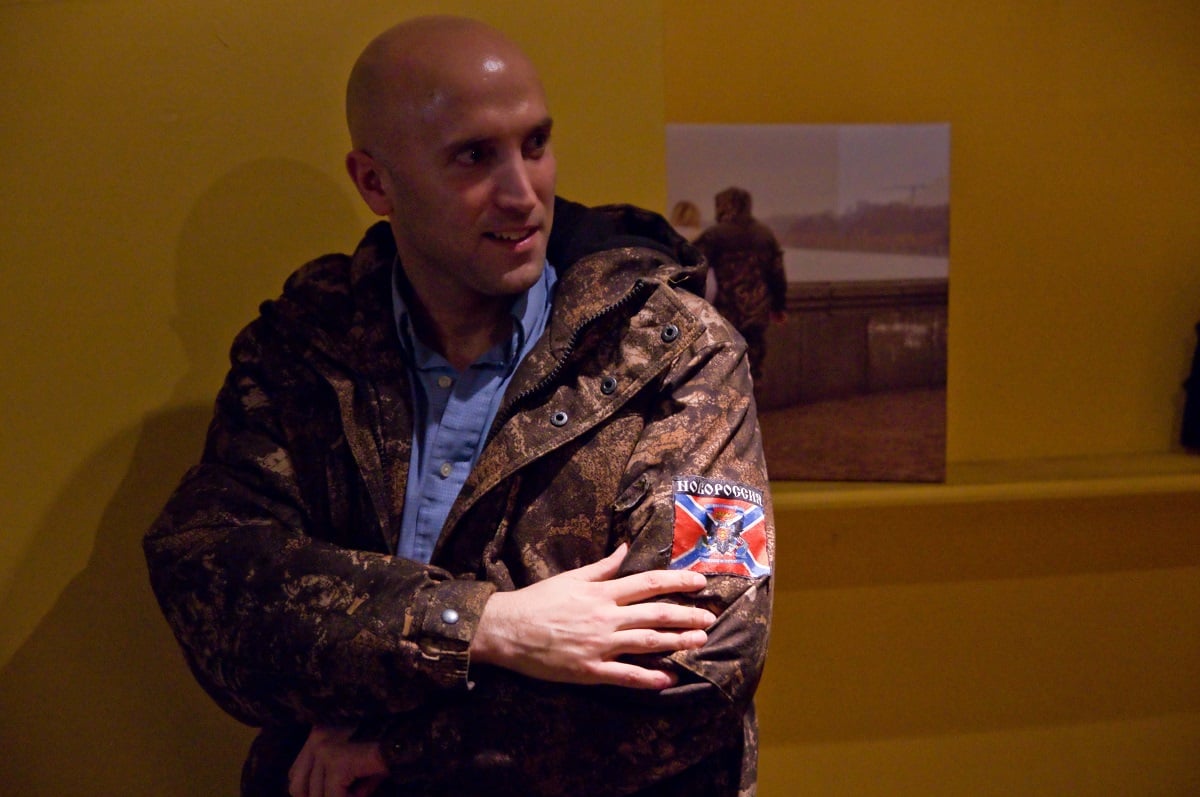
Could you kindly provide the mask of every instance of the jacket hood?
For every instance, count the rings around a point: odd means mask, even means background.
[[[659,214],[629,204],[615,204],[593,207],[556,197],[553,225],[547,249],[547,259],[558,269],[565,269],[584,257],[609,249],[629,247],[653,249],[680,266],[679,280],[695,293],[703,295],[706,266],[704,256],[682,236]],[[360,247],[373,251],[367,262],[389,261],[395,257],[396,249],[389,225],[381,221],[368,230]]]
[[[391,266],[396,256],[396,246],[389,224],[382,220],[368,229],[353,256],[330,255],[311,262],[290,277],[280,300],[263,304],[263,316],[285,323],[283,329],[305,329],[296,340],[308,342],[340,359],[349,358],[364,373],[382,373],[397,367],[391,311]],[[662,255],[661,274],[663,280],[702,296],[706,271],[704,256],[677,233],[661,215],[629,205],[611,205],[592,208],[556,197],[554,221],[546,255],[562,274],[577,262],[608,249],[638,248]]]
[[[630,247],[653,249],[678,265],[678,274],[672,276],[672,283],[682,284],[693,293],[703,296],[706,267],[703,255],[672,227],[661,215],[627,204],[618,204],[590,207],[556,197],[554,221],[546,257],[560,270],[587,256],[608,249]]]

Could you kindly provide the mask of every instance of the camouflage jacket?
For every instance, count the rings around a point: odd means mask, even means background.
[[[305,265],[237,338],[201,462],[189,471],[144,541],[153,589],[198,681],[225,711],[261,729],[243,772],[243,794],[284,794],[287,770],[312,724],[358,724],[361,737],[380,740],[393,777],[377,794],[414,795],[731,795],[753,793],[757,743],[752,698],[764,664],[771,600],[768,573],[712,574],[703,592],[677,598],[718,613],[706,647],[652,660],[680,674],[679,685],[658,693],[540,682],[496,667],[469,666],[467,649],[487,597],[586,564],[629,542],[626,572],[667,567],[686,530],[676,508],[681,496],[717,486],[760,496],[761,561],[773,561],[774,541],[767,478],[742,342],[712,308],[683,287],[704,282],[701,258],[656,215],[623,206],[590,210],[559,199],[549,255],[560,271],[551,318],[544,336],[517,370],[487,444],[448,517],[429,566],[395,556],[411,442],[410,390],[395,334],[389,288],[395,249],[387,224],[373,226],[353,256],[331,255]]]

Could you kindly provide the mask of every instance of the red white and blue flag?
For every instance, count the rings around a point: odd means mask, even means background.
[[[771,570],[762,492],[739,484],[694,477],[675,478],[674,507],[674,536],[670,568],[691,570],[709,575],[723,574],[752,578],[769,574]]]

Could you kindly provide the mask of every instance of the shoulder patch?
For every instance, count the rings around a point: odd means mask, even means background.
[[[670,568],[691,570],[708,575],[730,575],[751,578],[767,575],[771,572],[768,549],[763,496],[761,491],[739,484],[697,477],[677,477],[674,481],[674,532]]]

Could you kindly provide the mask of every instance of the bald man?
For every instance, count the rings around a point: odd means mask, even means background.
[[[371,41],[352,69],[347,92],[348,174],[367,205],[381,217],[351,255],[326,256],[303,266],[235,341],[202,460],[186,476],[144,541],[153,588],[198,680],[224,709],[261,729],[242,773],[243,795],[745,795],[754,793],[757,733],[751,704],[766,652],[774,539],[767,481],[743,341],[694,290],[703,290],[705,263],[659,216],[624,205],[590,209],[556,197],[552,123],[542,85],[530,60],[499,32],[472,20],[435,16],[402,23]]]

